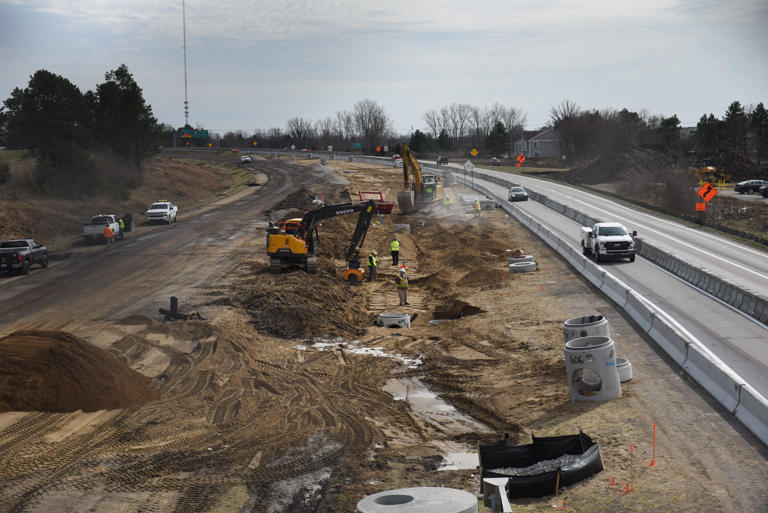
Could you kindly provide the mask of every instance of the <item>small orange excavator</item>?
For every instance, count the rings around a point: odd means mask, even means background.
[[[361,267],[360,251],[376,210],[376,203],[372,200],[360,203],[348,203],[322,206],[306,213],[303,218],[288,219],[275,225],[270,222],[267,232],[267,251],[270,258],[271,272],[280,273],[285,265],[299,265],[304,267],[309,274],[317,273],[317,255],[320,248],[317,224],[322,220],[359,212],[357,224],[345,256],[347,264],[344,274],[344,280],[350,282],[362,282],[364,273]]]

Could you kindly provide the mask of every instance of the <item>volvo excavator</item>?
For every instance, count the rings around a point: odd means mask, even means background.
[[[402,144],[402,150],[403,174],[405,190],[397,192],[397,199],[400,210],[404,213],[408,213],[425,207],[442,200],[443,192],[441,180],[440,176],[430,175],[422,175],[420,165],[406,144]]]
[[[306,213],[303,218],[288,219],[277,224],[270,223],[267,229],[267,251],[270,258],[271,272],[280,273],[285,265],[302,265],[309,274],[317,273],[317,255],[319,251],[319,236],[317,228],[319,221],[327,219],[359,212],[357,224],[345,256],[347,267],[344,274],[344,281],[353,282],[363,282],[363,272],[361,265],[360,251],[376,210],[376,203],[372,200],[360,203],[348,203],[322,206]]]

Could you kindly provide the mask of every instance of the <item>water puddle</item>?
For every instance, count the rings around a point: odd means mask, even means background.
[[[450,435],[469,433],[492,433],[491,429],[485,425],[461,413],[430,390],[419,378],[413,377],[391,378],[382,389],[387,392],[396,400],[406,400],[409,404],[416,420],[431,428]]]
[[[422,363],[421,358],[412,358],[397,354],[389,353],[382,347],[374,347],[360,346],[360,340],[344,341],[341,337],[333,338],[316,337],[311,340],[309,346],[301,344],[294,346],[294,349],[305,351],[311,348],[321,351],[332,351],[338,349],[342,349],[349,354],[364,355],[376,357],[393,358],[400,362],[408,368],[418,368]]]
[[[461,452],[451,452],[443,454],[444,459],[442,464],[438,466],[438,471],[451,470],[457,470],[474,469],[479,466],[479,457],[477,452],[472,452],[465,451]]]

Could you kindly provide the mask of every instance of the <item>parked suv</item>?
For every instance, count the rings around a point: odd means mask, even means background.
[[[768,181],[756,179],[757,180],[748,180],[737,183],[734,188],[734,191],[740,194],[749,193],[749,194],[759,192],[760,188],[768,185]]]

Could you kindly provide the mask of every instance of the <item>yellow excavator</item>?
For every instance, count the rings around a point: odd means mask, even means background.
[[[404,191],[398,191],[397,195],[397,199],[400,210],[404,213],[415,211],[442,200],[443,194],[443,186],[441,181],[441,177],[434,175],[422,175],[420,165],[406,144],[403,144],[401,156],[403,164]]]
[[[688,172],[696,177],[699,182],[726,182],[730,180],[731,175],[720,171],[713,165],[710,159],[703,159],[696,161],[692,161],[689,163]]]
[[[317,261],[316,257],[320,247],[317,225],[322,220],[359,212],[358,221],[345,256],[347,264],[344,275],[344,280],[350,282],[362,282],[363,272],[361,265],[360,251],[371,223],[372,216],[376,214],[376,204],[373,199],[363,202],[321,206],[306,213],[303,218],[288,219],[277,224],[270,223],[267,229],[267,252],[270,259],[271,272],[280,274],[284,266],[289,265],[303,266],[309,274],[317,274]]]

